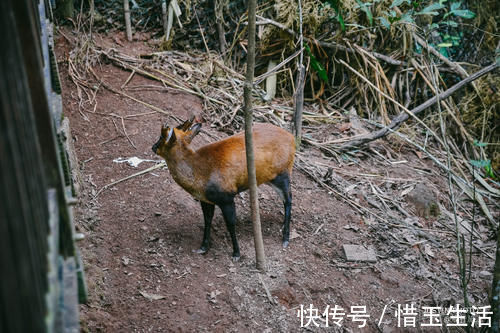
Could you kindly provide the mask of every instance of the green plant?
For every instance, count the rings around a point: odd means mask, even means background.
[[[479,168],[483,168],[487,176],[493,179],[495,179],[496,178],[493,172],[493,170],[491,164],[491,160],[471,160],[469,161],[472,166]]]
[[[493,171],[492,165],[491,164],[491,160],[470,160],[469,162],[472,166],[480,169],[484,169],[486,175],[492,179],[496,179],[496,177]],[[479,142],[476,140],[474,140],[474,145],[478,147],[485,147],[489,144],[487,143]]]
[[[315,70],[321,80],[324,81],[328,86],[328,77],[326,69],[324,67],[316,58],[312,53],[309,47],[306,44],[305,49],[307,53],[310,58],[312,68]]]
[[[424,1],[414,0],[394,0],[388,10],[384,12],[384,16],[376,17],[383,27],[389,29],[395,22],[415,24],[415,20],[420,16],[428,16],[432,17],[432,22],[423,27],[426,33],[435,37],[436,41],[434,44],[431,40],[430,45],[437,48],[444,56],[449,57],[454,52],[453,48],[459,47],[463,38],[463,33],[458,30],[459,24],[454,20],[458,18],[465,19],[471,19],[475,17],[474,13],[467,9],[461,9],[462,5],[461,1],[451,2],[447,0],[440,0],[436,2],[427,3]],[[398,7],[399,13],[394,9]],[[418,47],[417,52],[422,51]]]
[[[356,0],[357,3],[359,7],[366,15],[370,25],[371,27],[373,24],[373,15],[370,7],[372,6],[372,3],[368,2],[363,2],[360,0]],[[377,2],[379,1],[375,1],[373,2]]]
[[[334,9],[337,14],[337,16],[336,17],[339,22],[342,31],[345,31],[345,23],[343,18],[342,13],[340,9],[340,0],[326,0],[326,4],[327,4]]]

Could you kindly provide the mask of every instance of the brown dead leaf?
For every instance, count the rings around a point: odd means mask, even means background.
[[[117,37],[115,37],[117,36],[113,37],[114,42],[119,45],[122,46],[123,46],[123,42]]]
[[[348,123],[344,123],[339,127],[339,131],[342,132],[344,132],[350,130],[350,129],[352,125],[349,121]]]

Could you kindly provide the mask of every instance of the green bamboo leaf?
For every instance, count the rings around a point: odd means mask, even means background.
[[[448,49],[444,47],[440,48],[439,49],[439,53],[444,56],[444,57],[449,58],[449,56]]]
[[[439,15],[439,12],[435,11],[422,12],[422,11],[415,14],[416,15],[430,15],[435,16]]]
[[[453,44],[448,42],[444,42],[446,43],[441,43],[436,46],[443,48],[447,48],[453,46]]]
[[[478,147],[485,147],[489,144],[488,143],[480,142],[476,140],[474,140],[473,144]]]
[[[337,19],[338,19],[341,26],[341,30],[344,31],[345,31],[345,23],[341,12],[339,11],[338,10],[338,15]]]
[[[341,30],[344,31],[345,31],[345,24],[340,8],[339,4],[339,0],[326,0],[331,6],[335,11],[337,14],[337,18],[341,26]]]
[[[318,61],[312,53],[309,47],[306,44],[305,48],[310,58],[312,68],[316,71],[318,75],[321,80],[328,84],[328,76],[326,71],[322,64]]]
[[[399,6],[404,2],[408,3],[409,5],[411,2],[411,0],[393,0],[393,1],[390,7],[391,8],[398,6]]]
[[[417,15],[435,15],[433,16],[440,14],[436,11],[445,7],[443,5],[439,3],[434,3],[430,5],[424,8],[424,9],[417,13]]]
[[[450,12],[453,14],[453,15],[467,19],[471,19],[475,17],[476,16],[475,13],[469,10],[454,10]]]
[[[459,2],[455,2],[453,3],[452,3],[450,7],[451,11],[454,11],[459,9],[461,5],[461,3]]]
[[[370,3],[364,3],[360,0],[356,0],[356,1],[360,8],[367,16],[370,25],[373,25],[373,15],[369,7],[370,5]]]
[[[456,21],[449,20],[448,21],[444,21],[440,23],[447,25],[451,27],[458,27],[458,23],[454,22]]]
[[[477,168],[483,168],[487,176],[493,179],[496,179],[496,177],[493,171],[491,164],[491,160],[471,160],[469,161],[471,165]]]
[[[490,164],[484,167],[486,173],[490,178],[495,179],[496,179],[496,177],[494,173],[492,168],[491,163]]]
[[[326,0],[326,2],[330,4],[333,9],[337,12],[339,11],[339,0]]]
[[[469,161],[472,166],[480,168],[484,168],[491,165],[491,160],[471,160]]]
[[[401,20],[401,18],[397,17],[388,17],[391,24],[393,23]]]
[[[386,18],[382,17],[378,17],[378,19],[381,23],[386,29],[390,29],[390,25],[391,25],[389,21]]]
[[[410,11],[403,14],[400,20],[401,22],[414,23],[416,23],[415,22],[413,18],[413,10]]]

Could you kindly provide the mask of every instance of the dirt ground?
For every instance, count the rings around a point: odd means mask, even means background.
[[[88,286],[89,302],[80,307],[82,332],[292,332],[306,330],[382,332],[405,331],[398,327],[398,306],[414,304],[418,310],[417,323],[423,322],[422,306],[448,306],[464,302],[458,276],[455,234],[437,223],[420,220],[412,228],[386,224],[376,219],[363,216],[337,196],[321,187],[296,166],[293,176],[292,241],[286,250],[281,248],[282,203],[270,187],[262,185],[259,189],[262,226],[268,269],[265,273],[256,272],[252,230],[247,192],[237,197],[237,233],[242,255],[240,262],[231,261],[231,243],[219,208],[214,217],[211,250],[205,255],[193,253],[202,243],[203,219],[200,204],[174,182],[166,168],[156,170],[120,183],[97,194],[105,185],[152,166],[155,162],[144,162],[135,168],[125,163],[113,163],[114,159],[136,157],[159,161],[150,148],[159,137],[161,124],[168,118],[135,101],[100,87],[93,105],[79,105],[78,91],[68,75],[68,56],[73,46],[60,33],[56,38],[57,58],[62,80],[64,113],[70,120],[74,144],[79,161],[82,184],[75,218],[77,231],[86,236],[78,245],[82,253]],[[315,158],[343,170],[342,178],[349,180],[349,173],[381,174],[374,182],[399,202],[400,190],[390,179],[404,179],[405,184],[423,183],[437,191],[439,201],[446,205],[446,182],[443,176],[429,160],[421,159],[409,149],[401,149],[395,159],[407,162],[388,165],[367,156],[358,164],[328,161],[316,150],[307,146],[301,154]],[[202,114],[202,101],[197,97],[169,89],[135,74],[122,91],[184,119],[193,113]],[[487,306],[493,260],[474,250],[469,299],[474,306]],[[120,33],[111,37],[97,38],[98,43],[132,54],[152,51],[143,38],[129,44]],[[101,63],[93,69],[108,84],[119,91],[131,74],[108,63]],[[347,262],[343,248],[345,244],[365,245],[374,249],[378,262]],[[198,146],[226,136],[206,121],[203,132],[195,140]],[[337,327],[330,316],[328,329],[323,314],[326,308],[343,307],[342,328]],[[361,329],[353,318],[352,306],[366,306],[366,326]],[[492,254],[494,250],[486,232],[481,242],[483,251]],[[354,191],[352,197],[361,205],[371,206],[365,197]],[[311,306],[318,310],[320,319],[300,310]],[[417,166],[421,172],[416,174],[411,166]],[[138,115],[123,120],[126,115]]]

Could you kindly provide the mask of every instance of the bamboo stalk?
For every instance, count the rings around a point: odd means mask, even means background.
[[[167,13],[167,9],[166,0],[162,0],[161,6],[162,10],[162,20],[164,35],[166,39],[167,41],[168,39],[167,34],[168,28]]]
[[[124,0],[124,8],[125,20],[126,32],[128,41],[132,41],[131,21],[130,15],[129,0]]]
[[[305,72],[305,68],[303,64],[303,51],[304,47],[303,44],[304,38],[302,28],[303,23],[302,10],[302,5],[301,0],[298,0],[299,20],[299,38],[301,51],[300,52],[299,63],[297,75],[297,83],[296,85],[297,89],[295,93],[295,101],[294,124],[294,129],[296,150],[300,148],[302,136],[302,118],[303,112],[304,94]]]
[[[254,151],[252,132],[253,113],[252,106],[252,92],[254,75],[255,59],[255,34],[256,0],[249,0],[248,5],[248,42],[247,65],[246,80],[244,86],[245,131],[245,145],[247,162],[248,178],[250,193],[251,212],[253,227],[257,270],[266,271],[266,261],[262,236],[259,208]]]

